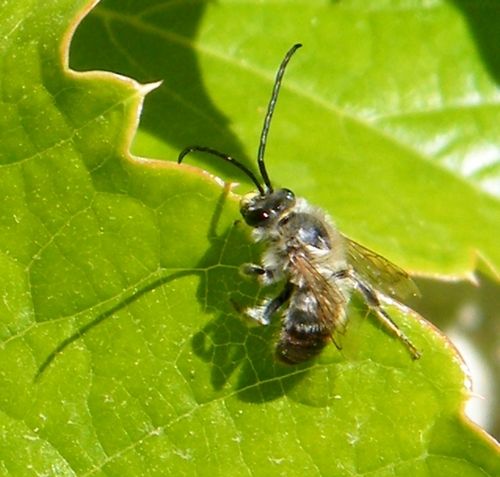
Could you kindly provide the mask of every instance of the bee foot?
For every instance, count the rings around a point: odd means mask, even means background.
[[[268,308],[264,305],[260,305],[252,308],[249,308],[244,311],[245,315],[263,325],[267,325],[271,324],[269,319],[266,315],[266,308]]]

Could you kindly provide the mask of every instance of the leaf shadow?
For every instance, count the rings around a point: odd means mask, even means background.
[[[453,0],[453,3],[460,9],[463,14],[464,18],[468,23],[471,32],[475,39],[478,50],[488,71],[496,83],[500,83],[500,44],[498,40],[498,33],[500,29],[500,17],[498,14],[500,7],[500,0],[494,0],[487,2],[481,2],[479,5],[468,0]]]
[[[259,260],[254,246],[250,246],[248,234],[243,224],[237,221],[220,235],[216,233],[217,224],[227,196],[227,187],[219,199],[214,214],[209,238],[212,245],[198,265],[207,271],[199,286],[197,298],[209,312],[214,312],[217,316],[192,336],[192,352],[211,366],[211,381],[214,391],[218,391],[229,385],[236,391],[238,397],[244,401],[260,403],[276,399],[287,393],[307,375],[311,363],[294,366],[282,364],[275,357],[275,344],[279,330],[279,319],[274,319],[272,324],[268,326],[253,324],[252,320],[243,316],[236,308],[252,305],[258,300],[263,291],[256,282],[240,275],[239,266],[242,262],[241,257],[246,254],[245,261]]]
[[[162,82],[160,86],[146,96],[140,122],[140,129],[147,132],[161,143],[167,143],[179,150],[190,144],[208,144],[212,147],[226,151],[237,157],[247,158],[240,142],[230,129],[229,120],[214,103],[205,86],[196,43],[199,26],[208,4],[204,2],[180,2],[173,0],[123,3],[104,0],[82,21],[74,35],[71,46],[70,65],[73,69],[84,71],[100,69],[114,72],[133,78],[142,83]],[[229,167],[221,161],[213,166],[220,173],[230,171]],[[228,61],[221,57],[220,61],[221,73],[228,70]],[[156,152],[149,150],[152,146],[148,145],[140,154],[154,156]],[[205,56],[215,57],[206,51]]]

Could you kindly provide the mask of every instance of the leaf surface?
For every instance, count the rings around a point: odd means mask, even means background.
[[[150,82],[164,80],[163,85],[148,95],[133,151],[143,156],[174,159],[183,146],[196,142],[229,151],[251,164],[276,67],[291,43],[301,40],[306,45],[289,65],[266,153],[271,177],[329,210],[344,232],[414,272],[464,276],[471,272],[478,254],[498,271],[498,153],[493,126],[499,123],[494,67],[477,45],[460,4],[400,2],[282,2],[263,6],[251,3],[103,2],[81,26],[72,47],[71,64],[77,71],[99,68],[135,78],[142,83],[105,72],[75,73],[65,65],[70,36],[87,7],[85,2],[6,2],[1,18],[2,110],[0,117],[0,297],[0,467],[4,475],[250,475],[495,476],[499,471],[498,447],[461,415],[468,394],[462,362],[447,341],[419,317],[389,306],[388,310],[424,355],[413,363],[402,345],[379,327],[355,299],[341,353],[331,345],[316,362],[291,368],[277,363],[272,354],[280,323],[267,327],[253,326],[240,318],[231,303],[252,304],[263,291],[238,275],[239,264],[259,258],[245,226],[233,222],[238,216],[238,198],[197,167],[129,156],[139,111]],[[237,171],[208,158],[191,158],[224,178],[236,178]],[[493,21],[486,5],[481,19]]]

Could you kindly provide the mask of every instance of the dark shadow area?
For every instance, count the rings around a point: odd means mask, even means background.
[[[206,308],[217,316],[192,337],[192,348],[195,354],[211,366],[211,383],[215,391],[222,389],[237,372],[235,389],[242,400],[259,403],[278,398],[285,394],[306,376],[307,370],[314,362],[310,362],[299,366],[289,366],[279,363],[275,357],[275,345],[279,333],[280,323],[279,317],[275,316],[270,326],[262,326],[243,316],[236,308],[253,306],[263,293],[256,282],[240,275],[239,268],[242,262],[241,255],[246,255],[243,262],[259,261],[259,254],[251,252],[257,248],[249,242],[248,232],[239,220],[218,237],[216,234],[218,218],[227,194],[223,193],[216,208],[209,237],[212,246],[197,267],[208,270],[201,280],[197,298]],[[276,292],[279,288],[275,290],[265,290],[266,294]]]
[[[199,332],[194,335],[192,341],[193,350],[197,355],[212,366],[211,379],[214,390],[222,390],[234,373],[238,373],[235,388],[240,399],[249,402],[260,403],[276,399],[286,394],[306,376],[311,362],[298,366],[289,366],[279,363],[276,359],[274,353],[275,342],[279,331],[279,318],[270,326],[264,326],[245,324],[244,318],[234,313],[230,315],[223,314],[210,322]]]
[[[81,338],[94,328],[116,313],[133,303],[142,297],[147,293],[170,282],[182,277],[193,274],[193,272],[177,272],[155,280],[109,309],[99,314],[88,323],[80,328],[74,333],[62,341],[47,357],[39,367],[33,381],[38,381],[47,369],[56,358],[61,353],[70,345],[77,340]]]
[[[213,103],[206,90],[198,60],[200,53],[197,49],[197,30],[206,8],[207,2],[189,2],[146,0],[139,2],[123,2],[119,0],[103,0],[78,27],[72,42],[70,52],[70,67],[78,71],[101,70],[115,72],[132,78],[142,83],[162,82],[161,86],[146,96],[139,128],[154,136],[159,142],[171,144],[179,151],[192,144],[206,145],[229,153],[241,159],[246,159],[239,141],[232,133],[227,119]],[[226,164],[215,162],[216,171],[235,173]],[[221,60],[219,73],[222,79],[227,72],[225,63]],[[141,150],[141,154],[147,155],[148,151]]]
[[[479,357],[493,378],[492,387],[496,389],[498,396],[498,386],[500,379],[499,340],[500,332],[500,286],[482,274],[477,274],[478,281],[477,285],[467,282],[445,282],[440,280],[420,279],[415,280],[424,298],[410,303],[411,307],[449,336],[453,342],[458,337],[462,342],[466,341]],[[488,431],[498,438],[500,434],[500,415],[497,404],[487,426]],[[483,402],[484,406],[495,404],[496,396],[485,395]],[[484,373],[478,370],[481,377],[475,375],[475,369],[471,368],[473,384],[483,379]],[[464,354],[465,361],[468,362],[468,357]],[[480,394],[481,390],[473,389]]]
[[[500,84],[500,0],[477,1],[463,0],[452,0],[455,4],[462,12],[465,19],[468,23],[471,32],[475,39],[479,53],[480,53],[486,67],[496,82]]]

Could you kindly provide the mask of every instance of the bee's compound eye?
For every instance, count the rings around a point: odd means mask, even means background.
[[[295,199],[295,195],[291,190],[287,189],[283,189],[284,194],[286,199],[291,201]]]
[[[282,211],[290,209],[295,203],[295,195],[291,190],[287,189],[281,189],[276,191],[274,195],[274,203],[273,208],[277,211]]]
[[[265,222],[269,219],[270,215],[269,210],[258,208],[260,209],[252,209],[242,210],[242,214],[247,224],[253,227],[257,227],[265,224]]]

